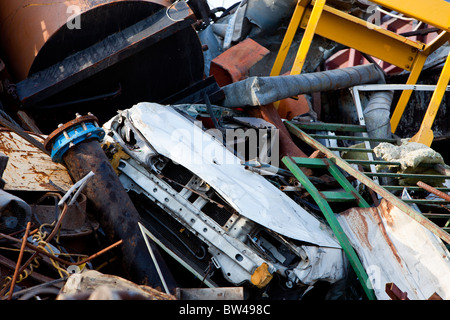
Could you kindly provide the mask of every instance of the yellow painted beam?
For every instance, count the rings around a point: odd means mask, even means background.
[[[435,51],[440,47],[450,40],[450,33],[448,32],[442,31],[437,37],[433,39],[430,43],[426,44],[423,50],[423,53],[427,56],[434,52]]]
[[[391,116],[390,122],[391,128],[391,132],[395,133],[396,130],[409,100],[413,90],[403,90],[403,91]],[[412,69],[408,78],[406,84],[411,85],[416,84],[420,74],[422,70],[427,57],[425,54],[419,53],[417,57],[413,63]]]
[[[406,38],[395,33],[348,14],[341,11],[325,5],[319,21],[316,28],[316,34],[324,37],[375,57],[406,70],[411,71],[413,62],[417,56],[418,52],[424,48],[425,44],[413,41]],[[300,25],[303,27],[307,24],[306,11]],[[308,8],[307,12],[312,9]]]
[[[292,75],[296,75],[301,73],[308,52],[312,41],[323,10],[326,0],[316,0],[313,6],[310,16],[305,15],[305,17],[308,21],[307,25],[294,62],[290,74]]]
[[[270,76],[276,76],[280,75],[283,66],[290,47],[297,31],[299,27],[300,22],[302,18],[306,8],[310,1],[305,1],[299,0],[296,6],[287,29],[281,45],[275,61],[271,71]]]
[[[418,142],[430,146],[434,138],[434,134],[431,128],[435,118],[438,110],[442,101],[443,96],[450,80],[450,53],[447,57],[445,64],[443,68],[435,89],[432,96],[428,107],[420,128],[418,132],[409,140],[413,142]]]
[[[450,31],[450,3],[444,0],[425,0],[427,1],[419,0],[373,0],[371,1],[383,7],[402,13],[407,16],[426,23],[443,30]]]
[[[319,19],[316,25],[315,34],[319,35],[375,57],[409,71],[412,71],[412,66],[419,52],[425,48],[425,44],[414,41],[361,19],[326,5],[324,5]],[[312,6],[309,1],[303,0],[299,0],[295,9],[270,75],[275,76],[280,74],[288,52],[299,26],[306,29],[312,14]],[[444,36],[436,41],[435,45],[429,48],[429,50],[435,50],[444,39]],[[308,41],[301,40],[305,47],[309,47],[312,40]]]
[[[448,41],[450,40],[450,33],[443,31],[434,39],[430,43],[426,44],[422,52],[418,54],[413,64],[411,72],[407,80],[406,84],[416,84],[419,76],[422,70],[427,57],[428,56]],[[401,95],[393,112],[390,120],[391,130],[392,133],[395,133],[404,111],[412,93],[412,90],[404,90]]]
[[[416,84],[428,55],[450,40],[450,32],[443,32],[429,44],[414,41],[361,19],[324,4],[326,0],[299,0],[295,9],[270,75],[272,76],[279,75],[299,25],[305,30],[296,58],[291,70],[291,74],[300,74],[306,59],[314,34],[316,34],[372,56],[411,72],[406,84]],[[450,30],[450,3],[442,0],[430,0],[425,2],[421,0],[374,0],[373,2],[444,30]],[[431,127],[442,99],[444,93],[450,79],[450,66],[449,57],[447,60],[419,131],[411,140],[430,145],[433,139]],[[395,132],[413,90],[404,90],[391,117],[391,131]]]

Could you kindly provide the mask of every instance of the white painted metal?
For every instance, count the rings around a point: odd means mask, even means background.
[[[278,189],[263,177],[247,170],[241,165],[240,160],[221,143],[205,132],[197,125],[172,108],[154,103],[140,103],[125,111],[133,123],[157,152],[183,166],[207,182],[238,212],[244,216],[287,237],[326,247],[341,248],[328,226],[317,219]],[[141,150],[137,150],[135,157],[143,157]],[[104,129],[108,130],[109,125],[107,123]]]
[[[371,284],[378,299],[383,300],[391,299],[385,292],[385,283],[393,283],[402,291],[407,293],[410,300],[426,300],[436,293],[445,300],[450,299],[450,254],[440,239],[424,227],[396,207],[383,199],[379,207],[369,208],[352,208],[336,216],[344,231],[360,257],[369,277]]]
[[[300,262],[290,270],[287,281],[292,283],[301,282],[312,286],[318,279],[333,283],[343,278],[346,272],[347,262],[342,250],[329,227],[301,207],[285,194],[260,175],[246,170],[239,159],[221,143],[195,123],[171,107],[152,103],[140,103],[132,108],[124,111],[104,125],[105,131],[113,133],[113,140],[121,144],[132,159],[122,160],[119,167],[121,181],[125,188],[144,194],[201,239],[209,245],[208,250],[226,278],[236,285],[249,280],[252,274],[262,263],[268,263],[270,273],[276,272],[285,277],[289,270],[282,265],[283,257],[264,239],[251,239],[250,235],[258,225],[274,231],[287,239],[281,241],[301,258]],[[155,174],[159,172],[158,165],[153,164],[155,157],[161,155],[186,168],[220,195],[238,214],[232,215],[226,224],[222,227],[200,210],[205,203],[200,197],[193,203],[187,200],[192,193],[193,185],[178,192]],[[122,132],[132,129],[138,148],[128,148],[116,129],[119,123],[127,126]],[[290,239],[303,241],[312,245],[295,246]],[[262,251],[270,251],[279,261],[268,259]]]

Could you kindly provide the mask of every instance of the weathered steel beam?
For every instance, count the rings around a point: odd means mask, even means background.
[[[167,0],[137,0],[133,1],[123,0],[47,0],[43,1],[27,0],[19,1],[0,1],[0,45],[2,49],[2,58],[5,62],[9,71],[16,82],[24,80],[32,74],[45,68],[61,60],[74,52],[82,50],[104,38],[108,35],[123,29],[152,14],[162,7],[167,7],[172,3]]]

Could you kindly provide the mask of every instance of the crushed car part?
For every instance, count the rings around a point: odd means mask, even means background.
[[[304,284],[312,285],[319,280],[333,283],[344,277],[347,261],[338,242],[327,225],[316,218],[260,175],[246,170],[238,157],[223,144],[222,140],[205,131],[188,116],[174,108],[154,103],[141,103],[121,112],[103,126],[107,132],[106,138],[119,143],[130,158],[121,160],[118,168],[121,173],[119,179],[129,192],[139,195],[134,202],[143,201],[140,212],[150,223],[145,226],[161,234],[163,229],[171,229],[171,237],[178,246],[190,246],[190,261],[187,257],[179,258],[190,265],[203,263],[205,268],[211,260],[225,279],[235,285],[252,283],[257,287],[264,287],[275,274],[282,278],[286,287]],[[153,205],[160,208],[160,212],[144,209]],[[169,236],[165,231],[166,239],[160,240],[166,243]]]

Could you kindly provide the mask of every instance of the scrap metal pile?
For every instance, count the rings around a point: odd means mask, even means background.
[[[450,237],[448,144],[449,132],[446,93],[449,79],[447,19],[450,4],[441,0],[431,1],[443,13],[430,12],[421,1],[365,1],[243,0],[225,8],[208,4],[205,0],[114,0],[20,1],[0,0],[0,42],[2,63],[0,77],[0,299],[7,300],[417,300],[450,299]]]

